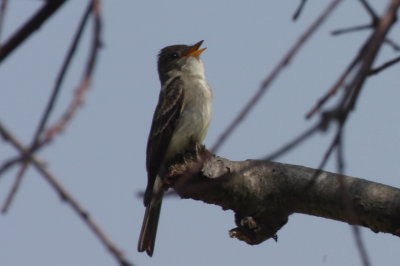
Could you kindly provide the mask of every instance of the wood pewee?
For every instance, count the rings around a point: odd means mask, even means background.
[[[206,48],[200,48],[203,40],[191,46],[185,45],[175,45],[166,47],[161,50],[158,57],[158,72],[161,84],[161,89],[157,106],[155,110],[147,145],[147,153],[146,164],[148,175],[148,182],[144,198],[144,204],[146,209],[138,244],[138,252],[146,251],[148,255],[152,257],[163,195],[165,188],[163,179],[168,169],[169,164],[178,156],[192,150],[204,140],[211,119],[212,99],[212,92],[205,79],[204,68],[199,56]]]

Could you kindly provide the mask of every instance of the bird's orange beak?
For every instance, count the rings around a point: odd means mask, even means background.
[[[205,48],[203,48],[199,49],[203,42],[203,40],[202,40],[198,42],[189,48],[189,50],[183,55],[187,57],[192,56],[198,56],[205,50],[207,49]]]

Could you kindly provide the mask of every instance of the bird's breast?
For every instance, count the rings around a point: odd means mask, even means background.
[[[201,144],[205,138],[211,118],[212,106],[212,93],[211,89],[203,78],[183,77],[184,89],[184,102],[179,119],[178,123],[174,132],[167,151],[167,156],[169,160],[177,154],[182,153],[191,148],[190,146],[194,143]]]

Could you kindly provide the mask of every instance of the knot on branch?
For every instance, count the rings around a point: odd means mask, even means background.
[[[171,165],[165,182],[171,187],[183,198],[189,198],[221,206],[225,210],[229,209],[235,211],[235,222],[237,227],[229,231],[230,236],[252,245],[260,243],[270,238],[277,239],[276,233],[287,221],[290,213],[284,205],[280,197],[282,180],[277,181],[283,174],[278,165],[271,162],[250,160],[242,162],[234,162],[214,155],[202,146],[186,154],[178,161]]]

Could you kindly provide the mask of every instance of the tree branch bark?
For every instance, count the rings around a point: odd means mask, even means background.
[[[258,244],[270,238],[276,239],[276,233],[287,221],[289,216],[294,213],[302,213],[326,218],[366,227],[375,232],[386,232],[400,237],[400,189],[354,177],[346,176],[307,167],[260,160],[233,161],[213,155],[205,149],[200,151],[197,155],[187,154],[182,161],[171,165],[169,174],[166,183],[176,191],[182,198],[189,198],[220,206],[224,209],[232,209],[235,213],[235,221],[238,227],[231,230],[229,235],[251,244]]]

